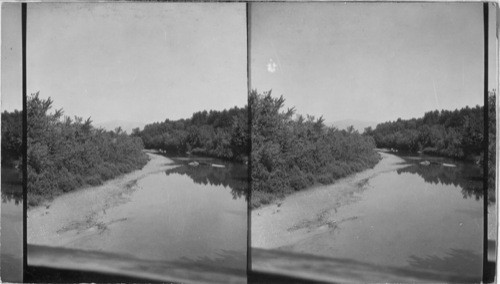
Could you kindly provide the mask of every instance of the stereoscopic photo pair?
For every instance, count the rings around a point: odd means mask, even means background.
[[[192,283],[338,283],[490,282],[495,279],[497,226],[496,193],[496,99],[498,80],[497,4],[491,3],[302,2],[206,3],[147,2],[41,3],[2,3],[2,195],[1,276],[3,282],[169,282]]]

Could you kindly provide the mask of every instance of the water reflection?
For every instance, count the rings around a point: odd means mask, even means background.
[[[398,174],[406,173],[415,174],[423,178],[428,183],[438,185],[452,185],[456,187],[460,187],[462,192],[463,198],[473,198],[476,200],[481,200],[484,194],[481,169],[473,164],[466,163],[455,161],[450,161],[440,158],[424,158],[432,163],[426,166],[419,163],[421,160],[406,158],[405,161],[412,164],[408,167],[402,168],[397,170]],[[443,162],[456,165],[456,167],[447,167],[442,165]]]
[[[58,246],[80,250],[102,251],[112,253],[132,255],[137,258],[158,261],[181,262],[188,264],[216,262],[228,269],[243,271],[246,266],[247,222],[247,204],[244,198],[236,198],[243,195],[234,184],[240,184],[231,180],[231,174],[235,173],[235,169],[228,166],[224,169],[211,170],[199,165],[199,171],[193,171],[186,167],[180,166],[173,171],[154,172],[141,177],[126,191],[107,201],[109,205],[97,212],[91,221],[85,219],[74,227],[74,222],[58,232],[56,241],[60,241]],[[37,244],[55,246],[54,241]]]
[[[22,180],[19,176],[19,172],[16,169],[3,167],[2,170],[2,185],[1,189],[2,203],[14,202],[16,206],[22,204],[23,197],[22,190]]]
[[[7,203],[14,202],[15,205],[21,205],[23,200],[22,191],[21,193],[15,192],[4,192],[3,189],[1,195],[2,199],[2,203]]]
[[[307,230],[287,232],[298,240],[284,247],[272,247],[275,251],[252,249],[252,268],[260,272],[285,273],[298,277],[304,277],[341,283],[354,282],[414,283],[429,282],[433,283],[454,282],[471,283],[480,281],[482,275],[483,219],[482,184],[480,169],[474,165],[442,159],[422,157],[402,157],[406,161],[401,161],[403,168],[395,170],[384,169],[364,180],[354,178],[351,185],[362,185],[362,190],[346,192],[344,196],[353,192],[352,198],[345,198],[343,203],[326,209],[308,217],[296,217],[294,222],[289,222],[289,229],[308,224]],[[331,191],[341,189],[339,185],[327,186]],[[428,166],[419,164],[424,160],[430,161]],[[317,196],[329,198],[318,190]],[[280,214],[284,215],[287,204],[285,203]],[[455,164],[447,168],[443,163]]]
[[[210,162],[222,164],[213,160],[208,162],[204,162],[197,166],[191,166],[185,161],[182,162],[180,166],[170,169],[165,172],[167,176],[174,174],[178,174],[187,176],[193,180],[197,184],[209,185],[229,187],[234,200],[243,197],[247,200],[248,192],[247,167],[244,165],[229,163],[223,163],[224,167],[213,167]]]

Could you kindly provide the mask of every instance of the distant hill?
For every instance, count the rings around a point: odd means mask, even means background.
[[[142,130],[146,124],[147,123],[116,120],[112,120],[114,121],[109,121],[100,123],[96,122],[92,124],[97,128],[101,127],[109,131],[113,130],[114,131],[119,126],[125,131],[129,134],[133,131],[131,130],[138,127]]]
[[[331,124],[333,126],[339,129],[345,129],[351,125],[355,128],[354,129],[361,133],[363,133],[365,128],[370,127],[375,128],[378,123],[378,122],[369,121],[365,121],[349,119],[345,119],[345,120],[336,121]]]

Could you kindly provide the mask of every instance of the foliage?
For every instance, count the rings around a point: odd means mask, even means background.
[[[243,161],[247,159],[249,150],[248,119],[248,114],[247,107],[241,108],[235,107],[228,110],[218,111],[202,111],[194,113],[190,119],[182,119],[174,121],[167,119],[163,122],[158,122],[146,125],[141,132],[137,129],[133,131],[133,135],[141,137],[147,149],[157,149],[174,155],[188,153],[204,156],[214,157],[228,160]]]
[[[22,111],[14,110],[16,111],[10,112],[4,111],[1,115],[1,160],[3,166],[10,166],[19,165],[22,155]]]
[[[483,130],[483,123],[484,119],[482,107],[477,106],[473,108],[466,107],[459,110],[450,111],[448,110],[426,112],[422,118],[414,118],[406,120],[399,119],[395,121],[386,122],[380,124],[373,130],[369,128],[365,130],[365,135],[374,137],[377,147],[386,148],[391,148],[406,152],[413,152],[422,151],[423,153],[462,159],[472,159],[477,157],[482,152]]]
[[[351,127],[347,130],[339,130],[335,128],[325,126],[322,116],[317,119],[309,115],[305,117],[299,115],[294,118],[295,112],[293,108],[286,111],[282,110],[285,101],[283,97],[276,98],[271,96],[271,91],[261,94],[254,90],[250,94],[250,105],[252,121],[251,132],[252,154],[251,152],[252,207],[257,207],[296,191],[304,189],[316,183],[328,184],[333,182],[337,179],[373,166],[377,163],[380,157],[374,150],[375,143],[372,137],[361,135]]]
[[[142,167],[147,163],[147,155],[142,151],[143,147],[141,139],[127,135],[118,128],[114,132],[94,128],[90,119],[84,120],[78,117],[72,119],[68,117],[62,118],[63,113],[61,109],[49,114],[53,101],[49,98],[45,100],[40,98],[38,93],[30,96],[27,101],[28,129],[27,128],[28,188],[28,206],[36,205],[44,200],[86,185],[98,185],[107,180]]]
[[[482,165],[483,158],[484,124],[484,109],[481,105],[473,108],[467,107],[452,111],[447,110],[427,112],[422,118],[414,118],[407,120],[398,119],[397,121],[381,123],[373,130],[369,128],[365,129],[365,135],[374,137],[377,147],[386,148],[393,148],[402,151],[414,152],[421,151],[426,154],[449,157],[458,159],[473,160]],[[495,201],[495,179],[496,175],[495,168],[496,146],[496,91],[494,90],[488,95],[488,111],[489,115],[488,126],[489,137],[488,146],[488,189],[489,193],[488,200]]]

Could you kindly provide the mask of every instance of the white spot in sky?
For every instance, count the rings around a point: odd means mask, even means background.
[[[268,72],[272,73],[276,72],[277,66],[277,65],[271,58],[267,64],[267,68]]]

